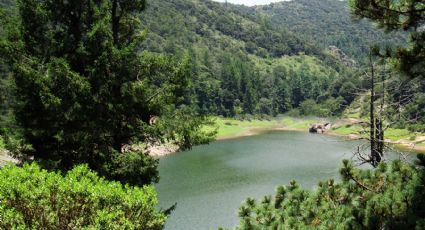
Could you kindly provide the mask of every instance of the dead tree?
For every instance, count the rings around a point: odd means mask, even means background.
[[[400,154],[400,159],[406,159],[404,154],[385,142],[385,131],[396,124],[407,123],[414,123],[419,118],[408,118],[402,115],[403,108],[414,99],[414,93],[417,88],[417,83],[411,79],[404,79],[395,72],[388,68],[388,63],[387,58],[377,55],[380,59],[374,61],[374,53],[371,51],[369,55],[369,67],[360,71],[363,71],[369,86],[368,88],[359,88],[356,93],[357,96],[361,96],[367,98],[369,116],[369,120],[363,128],[363,132],[368,136],[364,138],[368,141],[358,146],[353,157],[358,159],[360,164],[369,164],[375,167],[381,162],[385,160],[384,152],[397,152]],[[389,91],[391,95],[386,94]]]
[[[369,126],[370,140],[370,162],[373,167],[376,167],[382,159],[384,148],[384,136],[383,121],[382,117],[376,115],[375,106],[376,97],[375,86],[375,69],[374,64],[372,58],[372,53],[370,53],[369,58],[371,71],[370,82],[371,86],[370,91],[370,122]],[[384,106],[384,96],[382,96],[381,109],[381,116],[383,112]],[[382,75],[382,78],[385,79],[384,75]]]

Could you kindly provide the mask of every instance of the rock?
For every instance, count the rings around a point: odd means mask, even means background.
[[[324,126],[325,131],[326,130],[330,130],[332,126],[331,123],[325,123]]]
[[[348,67],[351,68],[355,67],[357,63],[351,58],[342,51],[342,50],[335,46],[329,46],[330,53],[343,64]]]
[[[149,121],[149,125],[154,125],[157,121],[158,117],[156,116],[151,115]]]
[[[319,125],[318,124],[314,124],[309,128],[309,132],[312,133],[317,133],[319,128]]]
[[[319,133],[321,134],[325,132],[325,131],[330,129],[331,128],[331,124],[330,123],[326,123],[324,124],[314,124],[309,128],[309,132],[312,133]]]

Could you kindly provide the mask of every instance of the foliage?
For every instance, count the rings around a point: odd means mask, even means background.
[[[7,229],[162,229],[166,218],[164,214],[156,210],[157,201],[155,189],[150,186],[144,186],[143,188],[124,186],[117,182],[108,182],[93,172],[85,165],[76,167],[64,175],[43,170],[36,163],[25,165],[21,168],[9,165],[0,170],[0,229]]]
[[[418,78],[410,78],[403,75],[392,69],[388,63],[382,63],[382,59],[375,64],[375,70],[378,79],[375,79],[375,86],[377,92],[375,96],[375,103],[377,107],[380,107],[380,103],[384,102],[384,108],[379,115],[387,121],[385,126],[398,129],[408,129],[413,132],[423,132],[425,112],[422,108],[424,107],[423,98],[423,94],[425,91],[425,82]],[[356,118],[364,119],[365,117],[369,115],[370,106],[366,101],[369,97],[367,93],[362,93],[360,90],[359,97],[355,98],[345,113],[349,116],[357,116]],[[354,92],[357,87],[353,86]]]
[[[359,63],[364,63],[364,59],[367,57],[368,49],[371,45],[379,44],[383,46],[399,44],[404,44],[406,37],[404,33],[400,32],[395,32],[387,34],[381,31],[377,31],[374,25],[365,19],[355,24],[349,14],[346,1],[322,0],[299,0],[295,1],[285,1],[273,3],[268,5],[258,6],[250,8],[241,6],[236,7],[238,11],[252,18],[256,18],[265,17],[270,19],[270,25],[274,28],[285,28],[297,35],[302,35],[302,38],[313,43],[317,47],[327,50],[329,46],[334,46],[339,48],[351,58],[355,60]]]
[[[166,142],[170,142],[175,145],[180,146],[180,150],[185,150],[189,149],[194,145],[207,144],[215,139],[216,131],[214,130],[206,130],[202,127],[213,124],[213,122],[210,118],[203,116],[193,116],[193,108],[189,107],[183,107],[178,110],[174,110],[174,112],[167,113],[172,115],[163,118],[164,121],[159,121],[158,127],[159,125],[164,131]]]
[[[325,117],[329,117],[334,116],[338,114],[342,111],[343,107],[342,107],[344,100],[341,96],[337,98],[330,98],[326,100],[320,104],[318,104],[313,100],[309,99],[304,101],[300,104],[300,110],[303,115],[315,115]]]
[[[14,86],[13,80],[10,74],[10,70],[5,58],[2,56],[0,56],[0,136],[2,135],[4,136],[12,130],[13,118],[11,108],[15,99],[12,92],[13,92]],[[0,20],[9,17],[11,13],[6,7],[10,7],[11,3],[7,1],[5,2],[0,2]],[[5,33],[5,26],[0,27],[0,41],[5,38],[6,34]]]
[[[383,45],[404,44],[404,33],[385,34],[376,30],[371,23],[364,21],[358,24],[351,22],[346,6],[346,2],[334,1],[290,1],[255,7],[236,6],[231,4],[226,5],[210,1],[196,1],[175,0],[171,1],[151,1],[140,19],[144,28],[149,31],[142,43],[142,48],[153,52],[171,54],[181,57],[188,53],[192,77],[192,103],[197,106],[196,113],[232,116],[240,114],[256,114],[265,113],[272,115],[286,112],[299,106],[302,101],[309,99],[315,100],[319,104],[329,98],[344,97],[343,107],[348,105],[355,99],[353,89],[363,87],[357,73],[344,67],[328,48],[331,45],[341,48],[350,58],[362,60],[370,44],[379,43]],[[300,78],[305,90],[312,91],[305,95],[301,94],[295,98],[291,98],[291,92],[298,93],[296,84],[290,80]],[[300,63],[309,63],[306,68],[294,68],[288,64],[294,60]],[[316,70],[326,69],[327,74],[331,76],[323,79],[324,75]],[[311,82],[318,82],[318,87],[310,87]],[[317,58],[312,64],[310,58]],[[285,74],[283,81],[281,73]]]
[[[287,186],[281,186],[277,188],[277,192],[274,198],[267,196],[259,202],[249,198],[239,210],[240,223],[237,229],[423,229],[425,225],[425,202],[422,198],[425,194],[425,176],[424,167],[425,159],[421,154],[421,168],[417,168],[408,164],[396,161],[387,164],[382,162],[376,169],[363,170],[354,168],[351,162],[345,160],[340,170],[342,181],[338,182],[331,180],[320,182],[314,191],[303,190],[294,180]]]
[[[147,42],[150,49],[155,48],[157,52],[168,52],[173,53],[191,45],[208,45],[214,53],[221,49],[228,50],[233,50],[237,53],[242,52],[246,52],[264,57],[270,56],[279,57],[283,55],[294,55],[301,51],[307,54],[316,54],[321,51],[317,49],[310,42],[303,39],[298,35],[286,30],[275,30],[264,20],[253,20],[219,3],[212,1],[193,1],[179,0],[165,1],[161,0],[159,1],[151,1],[145,15],[141,19],[146,22],[146,26],[152,33],[148,38]],[[230,47],[225,47],[225,45],[230,45]]]
[[[425,39],[425,31],[423,27],[423,23],[425,18],[425,7],[422,0],[381,1],[373,0],[350,0],[349,3],[352,14],[358,18],[368,18],[375,22],[381,27],[389,31],[395,31],[404,30],[410,32],[410,46],[408,47],[387,48],[384,55],[396,59],[396,66],[401,70],[411,76],[423,78],[425,77],[425,49],[424,45]]]
[[[172,1],[152,1],[141,19],[149,31],[142,47],[154,52],[175,54],[179,56],[187,50],[190,58],[195,100],[198,112],[202,114],[219,115],[230,117],[242,114],[263,114],[274,115],[286,112],[294,107],[298,107],[301,102],[307,99],[312,99],[320,103],[331,96],[338,98],[329,92],[339,93],[340,86],[338,82],[350,82],[357,85],[358,78],[351,69],[346,68],[326,50],[316,44],[314,40],[308,39],[301,33],[296,33],[284,28],[277,29],[270,24],[267,18],[260,18],[252,17],[238,10],[232,4],[226,5],[210,1],[196,1],[174,0]],[[342,94],[348,99],[343,103],[350,103],[350,92]],[[292,98],[293,91],[300,91],[299,87],[303,90]]]
[[[56,169],[67,170],[80,163],[86,163],[103,176],[136,184],[143,184],[158,181],[158,174],[156,168],[157,160],[151,159],[146,153],[136,152],[124,153],[125,146],[140,142],[162,141],[169,131],[149,122],[154,117],[165,120],[171,110],[179,111],[181,106],[190,103],[190,72],[187,58],[181,58],[179,62],[167,56],[138,51],[144,34],[139,28],[140,22],[139,17],[140,11],[145,9],[145,1],[112,0],[97,2],[84,0],[68,2],[22,0],[17,3],[19,16],[6,21],[6,39],[2,40],[0,50],[11,68],[14,81],[17,86],[15,92],[14,114],[18,123],[23,129],[23,148],[13,148],[14,154],[28,158],[33,157],[45,167]],[[174,132],[185,137],[182,147],[187,149],[200,139],[197,129],[186,130],[187,126],[174,130]],[[199,119],[191,123],[195,127],[205,120]],[[195,112],[186,115],[196,116]]]

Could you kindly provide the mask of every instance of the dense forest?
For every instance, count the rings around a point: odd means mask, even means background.
[[[308,99],[327,105],[323,115],[333,115],[344,109],[334,104],[348,105],[353,99],[350,91],[351,85],[361,85],[360,80],[353,71],[346,67],[339,57],[334,56],[327,47],[318,45],[314,39],[304,36],[302,32],[289,30],[284,22],[277,28],[273,26],[270,19],[262,16],[253,16],[237,10],[231,6],[208,1],[193,2],[183,1],[156,1],[151,3],[142,18],[149,32],[144,43],[146,48],[154,52],[180,55],[186,51],[190,54],[194,79],[194,93],[198,111],[202,114],[217,114],[227,116],[233,116],[243,114],[265,114],[274,115],[285,112],[298,107],[300,103]],[[348,27],[348,34],[352,28]],[[343,5],[338,6],[343,10]]]
[[[194,2],[173,0],[175,1],[157,1],[151,2],[141,18],[147,31],[146,39],[143,43],[143,48],[158,53],[165,53],[180,56],[188,53],[191,60],[191,67],[193,76],[192,101],[196,105],[198,113],[220,115],[231,117],[247,114],[262,114],[275,115],[298,109],[304,101],[304,107],[314,107],[310,109],[301,109],[301,114],[309,115],[330,116],[337,116],[356,99],[356,93],[366,88],[368,84],[362,75],[362,67],[368,56],[368,50],[371,45],[377,45],[383,48],[393,45],[406,45],[407,34],[400,31],[386,33],[376,29],[372,23],[366,20],[354,23],[351,19],[346,2],[334,1],[297,1],[276,3],[265,6],[249,7],[205,1]],[[412,93],[423,92],[423,88],[419,87]]]
[[[338,47],[350,57],[354,59],[358,62],[364,62],[364,59],[367,55],[369,47],[373,45],[390,46],[395,44],[399,45],[405,43],[407,38],[406,34],[400,31],[388,31],[376,30],[376,27],[369,21],[365,19],[353,23],[353,18],[349,13],[349,9],[346,1],[335,1],[329,0],[319,1],[297,0],[299,1],[281,2],[273,3],[269,5],[253,7],[252,8],[236,6],[236,10],[252,18],[266,17],[273,28],[285,27],[297,34],[302,34],[304,38],[310,41],[314,41],[315,46],[325,48],[332,46]]]
[[[340,117],[350,113],[361,119],[370,118],[370,132],[378,130],[376,145],[384,141],[383,126],[405,128],[412,132],[425,132],[424,31],[424,5],[422,1],[407,0],[384,3],[371,0],[334,1],[330,0],[297,0],[253,7],[203,0],[101,0],[56,1],[52,0],[0,0],[0,153],[6,152],[13,157],[20,167],[9,165],[0,171],[0,228],[91,229],[161,229],[175,206],[160,211],[153,184],[159,182],[158,159],[149,155],[149,147],[171,143],[178,150],[184,150],[213,141],[216,131],[204,128],[213,125],[212,116],[218,116],[249,120],[253,117],[269,118],[284,114],[295,116]],[[304,190],[294,181],[287,186],[278,187],[276,197],[266,196],[261,203],[249,198],[239,210],[240,229],[322,228],[389,229],[406,226],[419,229],[424,228],[424,159],[420,156],[415,166],[400,162],[380,163],[380,155],[369,170],[358,169],[349,161],[345,161],[340,171],[342,182],[320,182],[318,189],[312,192]]]

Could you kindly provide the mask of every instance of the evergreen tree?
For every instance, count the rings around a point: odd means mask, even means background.
[[[158,181],[157,161],[141,151],[129,150],[125,147],[138,142],[162,141],[168,138],[184,144],[183,148],[189,148],[195,140],[202,144],[210,138],[189,138],[200,129],[200,123],[192,124],[189,134],[181,125],[170,137],[166,128],[167,117],[184,106],[190,79],[187,58],[178,63],[167,57],[138,51],[145,32],[140,30],[140,12],[146,8],[145,0],[87,0],[65,1],[48,0],[44,1],[30,0],[20,0],[17,5],[19,17],[7,27],[7,40],[2,42],[0,48],[2,55],[7,56],[17,86],[15,115],[18,122],[23,127],[23,136],[31,146],[20,150],[19,154],[27,158],[33,157],[49,168],[67,170],[80,163],[86,163],[92,168],[108,178],[139,185]],[[152,124],[151,117],[159,117],[161,125]]]

